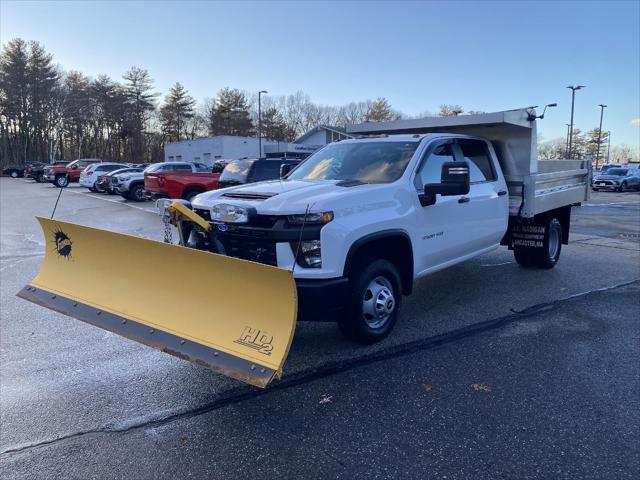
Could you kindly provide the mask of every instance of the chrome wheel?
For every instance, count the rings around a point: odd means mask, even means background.
[[[560,247],[561,240],[560,237],[560,233],[558,229],[551,227],[549,234],[548,249],[549,259],[555,259],[558,254]]]
[[[393,293],[393,289],[388,279],[379,275],[371,281],[365,290],[362,301],[362,311],[363,317],[368,326],[375,329],[382,327],[388,320],[392,314],[396,306],[396,302]]]

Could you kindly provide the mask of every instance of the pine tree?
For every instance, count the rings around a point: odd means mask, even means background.
[[[215,103],[210,110],[208,114],[209,119],[209,131],[210,135],[222,135],[251,136],[255,135],[254,125],[251,119],[247,100],[245,95],[239,90],[227,87],[219,91]]]
[[[371,121],[375,122],[384,121],[388,121],[394,119],[395,115],[387,99],[382,97],[380,97],[370,104],[368,109],[365,115],[365,121]]]
[[[194,114],[195,100],[190,96],[185,88],[180,83],[176,83],[171,89],[169,94],[165,97],[165,101],[160,110],[160,120],[166,141],[180,141],[185,136],[187,136],[187,129],[188,121],[194,118]]]
[[[282,114],[274,107],[270,107],[263,112],[262,115],[261,128],[263,137],[270,140],[281,141],[291,141],[295,138],[295,133],[285,122]]]
[[[132,140],[131,155],[136,162],[143,158],[145,148],[144,141],[144,135],[150,115],[155,109],[155,101],[158,95],[157,93],[153,93],[153,82],[147,70],[134,66],[123,75],[125,81],[125,85],[124,89],[126,101],[129,108],[127,123],[125,130]]]
[[[28,84],[27,80],[28,74],[27,68],[29,55],[27,43],[21,39],[13,39],[6,44],[0,56],[0,123],[2,138],[2,156],[3,164],[24,162],[26,158],[28,147]]]

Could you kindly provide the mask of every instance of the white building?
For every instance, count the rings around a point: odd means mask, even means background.
[[[233,159],[245,157],[254,157],[258,155],[258,139],[253,137],[225,136],[216,136],[196,139],[172,143],[165,145],[165,161],[176,161],[197,162],[212,165],[215,160],[222,159]],[[263,140],[263,149],[266,143]]]
[[[323,146],[328,144],[334,142],[350,138],[353,138],[353,135],[346,132],[344,128],[324,125],[319,125],[301,136],[295,140],[295,143],[300,144],[306,144],[319,145]]]
[[[259,143],[257,138],[253,137],[227,136],[216,136],[172,143],[165,145],[165,161],[175,161],[196,162],[211,165],[218,159],[236,159],[246,157],[257,157],[259,153]],[[273,157],[293,157],[304,158],[328,143],[353,137],[338,127],[318,126],[300,137],[294,142],[282,142],[262,139],[262,156]]]

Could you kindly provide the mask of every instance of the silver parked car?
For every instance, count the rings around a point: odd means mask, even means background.
[[[611,168],[605,173],[598,176],[593,180],[592,187],[593,191],[604,190],[611,190],[622,191],[630,189],[640,190],[640,170],[633,168]]]

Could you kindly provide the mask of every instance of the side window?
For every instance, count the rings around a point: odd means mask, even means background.
[[[192,170],[192,166],[189,164],[178,164],[180,165],[175,165],[174,171],[184,171],[191,172]]]
[[[471,141],[469,142],[465,142],[460,145],[464,158],[468,162],[470,169],[470,182],[496,181],[496,176],[492,164],[491,158],[485,143],[480,141]]]
[[[446,162],[453,162],[455,159],[451,144],[448,144],[437,147],[422,164],[415,178],[414,183],[417,190],[422,191],[425,185],[429,183],[441,183],[441,177],[442,165]]]

